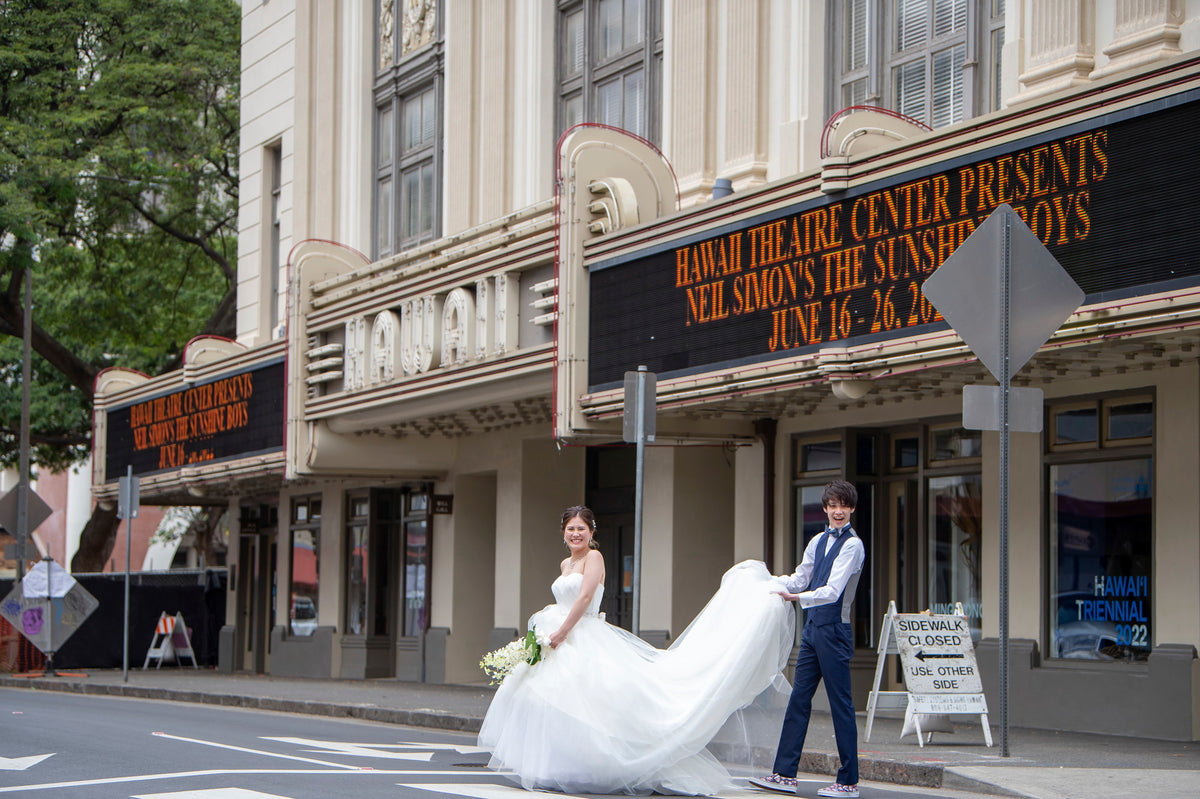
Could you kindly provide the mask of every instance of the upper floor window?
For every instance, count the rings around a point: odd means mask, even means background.
[[[559,132],[583,122],[595,122],[623,129],[654,142],[660,139],[660,106],[663,44],[660,0],[559,0]]]
[[[1004,35],[1004,0],[834,0],[832,17],[835,25],[835,81],[832,112],[854,105],[874,105],[900,112],[933,128],[947,126],[1000,107],[1000,59]]]
[[[443,54],[438,17],[439,4],[434,0],[404,4],[404,14],[398,14],[398,0],[379,0],[377,75],[375,85],[375,140],[374,253],[376,260],[434,239],[440,234],[440,181],[442,154],[442,96]],[[397,37],[396,21],[401,27]]]
[[[265,187],[269,197],[269,225],[266,244],[267,260],[265,267],[267,290],[263,299],[267,307],[267,326],[271,336],[275,338],[275,330],[280,318],[280,273],[284,265],[280,263],[281,257],[282,227],[282,147],[280,141],[265,147],[264,154]]]

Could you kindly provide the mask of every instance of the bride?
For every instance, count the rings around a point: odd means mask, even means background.
[[[570,555],[561,562],[561,575],[551,584],[555,602],[532,616],[528,624],[543,644],[542,660],[532,667],[521,662],[498,688],[479,732],[479,745],[492,752],[490,767],[511,771],[524,788],[595,794],[708,794],[732,786],[728,772],[706,748],[728,718],[780,679],[794,638],[793,608],[774,592],[778,590],[763,562],[745,561],[727,571],[714,597],[669,649],[659,650],[621,628],[606,623],[599,615],[606,565],[594,542],[595,516],[585,507],[571,507],[563,515],[561,530]]]

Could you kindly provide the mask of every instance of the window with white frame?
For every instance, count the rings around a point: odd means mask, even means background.
[[[859,105],[880,106],[903,114],[936,129],[1000,108],[1000,60],[1004,37],[1004,0],[831,0],[831,15],[834,25],[834,64],[831,115],[844,108]]]
[[[395,36],[396,0],[380,0],[377,72],[375,84],[375,137],[374,258],[379,259],[432,240],[440,234],[440,179],[442,155],[442,119],[443,51],[438,20],[438,3],[433,0],[422,0],[420,17],[406,10],[401,19],[401,35]]]
[[[660,0],[561,0],[558,7],[559,133],[582,122],[593,122],[617,127],[656,143],[660,137],[660,107],[663,44]]]

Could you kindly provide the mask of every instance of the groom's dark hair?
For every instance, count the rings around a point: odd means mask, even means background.
[[[833,480],[824,487],[821,501],[822,507],[826,507],[835,501],[848,508],[857,508],[857,491],[854,485],[846,481],[840,480]]]

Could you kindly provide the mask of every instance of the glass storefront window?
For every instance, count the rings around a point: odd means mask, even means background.
[[[825,530],[828,520],[821,503],[821,498],[823,491],[823,485],[812,485],[797,488],[796,495],[796,507],[798,513],[796,547],[794,560],[799,563],[805,549],[813,537]]]
[[[366,515],[367,501],[349,498],[350,515],[347,525],[347,535],[346,628],[349,635],[364,635],[367,631],[368,591],[370,586],[369,557],[369,531]]]
[[[404,488],[373,488],[366,495],[348,497],[346,606],[348,634],[385,638],[391,636],[422,636],[428,625],[429,591],[429,542],[430,518],[428,493]]]
[[[798,450],[796,461],[797,474],[804,474],[813,472],[836,471],[842,468],[842,444],[841,439],[812,442],[801,442],[797,444]]]
[[[929,460],[934,461],[941,461],[968,458],[979,458],[982,454],[982,432],[975,430],[969,430],[959,427],[944,427],[930,429],[930,449]]]
[[[1098,410],[1094,404],[1088,407],[1060,409],[1053,413],[1053,443],[1060,446],[1067,445],[1095,443],[1099,438],[1099,421]]]
[[[916,436],[897,436],[892,439],[892,459],[891,468],[895,470],[916,469],[919,465],[919,449],[920,439]]]
[[[292,499],[291,525],[290,529],[291,545],[289,630],[293,636],[311,636],[315,631],[318,623],[319,591],[319,559],[321,500],[317,497],[301,497]]]
[[[856,457],[855,465],[858,475],[874,475],[878,473],[877,456],[877,437],[869,434],[861,434],[856,437],[855,447]]]
[[[1105,405],[1107,427],[1106,438],[1109,442],[1116,441],[1127,443],[1132,439],[1149,439],[1153,431],[1153,403],[1148,399],[1143,400],[1111,401]]]
[[[981,541],[982,523],[981,512],[982,478],[978,474],[931,478],[928,482],[929,533],[928,546],[928,590],[929,608],[936,614],[950,614],[955,612],[955,604],[961,602],[968,619],[973,639],[977,642],[981,635],[982,604],[981,599]]]
[[[1050,656],[1056,658],[1139,661],[1147,659],[1152,643],[1151,569],[1152,555],[1152,458],[1051,465],[1050,470],[1050,541],[1052,546]]]
[[[404,634],[411,636],[421,635],[427,627],[427,608],[428,604],[427,577],[429,554],[427,536],[427,519],[409,520],[404,524],[406,544],[405,563],[405,591]],[[425,496],[420,494],[423,503]]]

